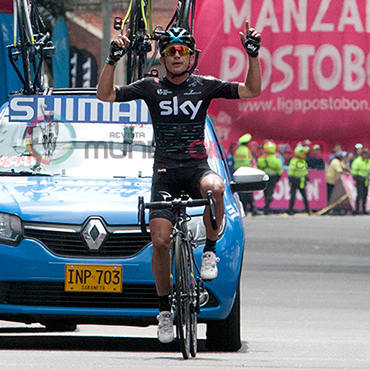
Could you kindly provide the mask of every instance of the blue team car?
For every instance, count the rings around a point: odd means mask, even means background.
[[[157,297],[151,267],[152,247],[150,237],[142,235],[138,223],[138,196],[144,196],[144,201],[149,201],[154,147],[152,128],[147,106],[141,100],[124,103],[104,103],[96,99],[94,91],[53,90],[46,95],[12,95],[0,112],[0,320],[25,323],[39,323],[52,331],[74,331],[78,324],[100,324],[142,326],[155,324],[158,311]],[[211,167],[221,175],[226,185],[225,200],[225,214],[217,246],[219,261],[219,276],[212,282],[205,283],[210,299],[202,309],[198,321],[207,324],[207,347],[223,350],[238,350],[240,346],[240,279],[245,241],[238,190],[263,190],[268,177],[261,171],[241,167],[231,178],[212,122],[208,119],[206,123],[206,139]],[[205,231],[202,220],[202,208],[191,209],[190,225],[199,247],[194,250],[199,265],[205,238]]]

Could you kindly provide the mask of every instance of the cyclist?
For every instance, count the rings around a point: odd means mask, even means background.
[[[215,199],[217,220],[220,227],[224,212],[223,194],[224,184],[220,176],[209,168],[207,154],[204,144],[204,127],[208,107],[212,99],[217,98],[235,99],[257,97],[261,92],[261,70],[258,55],[262,36],[246,22],[246,34],[240,33],[241,41],[249,56],[249,66],[247,76],[244,83],[222,81],[214,78],[192,75],[192,65],[195,60],[196,47],[194,38],[187,30],[180,28],[171,28],[162,35],[159,42],[161,56],[160,60],[167,74],[163,78],[151,77],[134,82],[127,86],[114,87],[114,73],[116,63],[125,53],[129,44],[129,30],[121,37],[111,41],[110,53],[100,77],[96,96],[103,101],[119,102],[142,99],[147,103],[151,115],[156,145],[152,183],[151,201],[164,200],[159,191],[165,191],[177,198],[183,189],[193,198],[205,198],[208,190],[212,191]],[[168,343],[173,340],[173,316],[169,299],[170,251],[172,227],[175,221],[171,210],[151,210],[149,224],[153,243],[152,268],[159,300],[158,337],[161,342]],[[201,277],[205,280],[212,280],[217,277],[218,272],[217,267],[216,246],[219,230],[212,230],[207,208],[204,216],[207,238],[202,258]]]

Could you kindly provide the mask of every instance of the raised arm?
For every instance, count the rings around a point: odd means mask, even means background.
[[[249,66],[245,82],[239,84],[238,91],[240,99],[248,98],[256,97],[260,95],[262,90],[262,76],[259,58],[258,54],[261,43],[261,35],[254,28],[250,28],[248,20],[245,24],[246,30],[245,36],[241,31],[240,34],[241,41],[248,54],[249,62]]]
[[[116,91],[114,85],[114,79],[115,67],[120,58],[124,55],[128,46],[130,42],[129,38],[130,30],[128,30],[125,34],[111,42],[109,56],[107,57],[106,64],[103,69],[98,82],[97,94],[97,98],[103,101],[108,101],[113,102],[116,98]]]

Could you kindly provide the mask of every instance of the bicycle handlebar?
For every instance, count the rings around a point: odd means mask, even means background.
[[[199,199],[193,200],[177,198],[169,201],[160,201],[145,203],[143,196],[139,196],[138,201],[138,222],[140,226],[142,234],[146,235],[148,234],[146,229],[145,220],[145,209],[166,209],[180,207],[190,207],[205,206],[209,205],[210,209],[210,218],[212,227],[215,231],[218,228],[216,216],[215,202],[211,191],[207,191],[207,199]]]

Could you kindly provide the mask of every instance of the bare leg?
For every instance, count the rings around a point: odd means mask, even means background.
[[[211,240],[217,240],[219,231],[222,221],[224,214],[224,203],[223,199],[224,191],[224,184],[222,178],[216,174],[211,173],[203,178],[200,183],[200,191],[203,198],[207,198],[207,193],[210,189],[213,194],[215,200],[216,214],[218,229],[217,230],[213,230],[210,219],[209,212],[209,207],[206,207],[203,217],[203,219],[206,229],[207,238]]]
[[[158,296],[163,296],[169,293],[170,269],[170,253],[171,241],[170,236],[172,232],[172,225],[169,220],[162,218],[156,218],[151,220],[149,225],[150,227],[153,246],[152,263],[152,270],[154,277]]]

